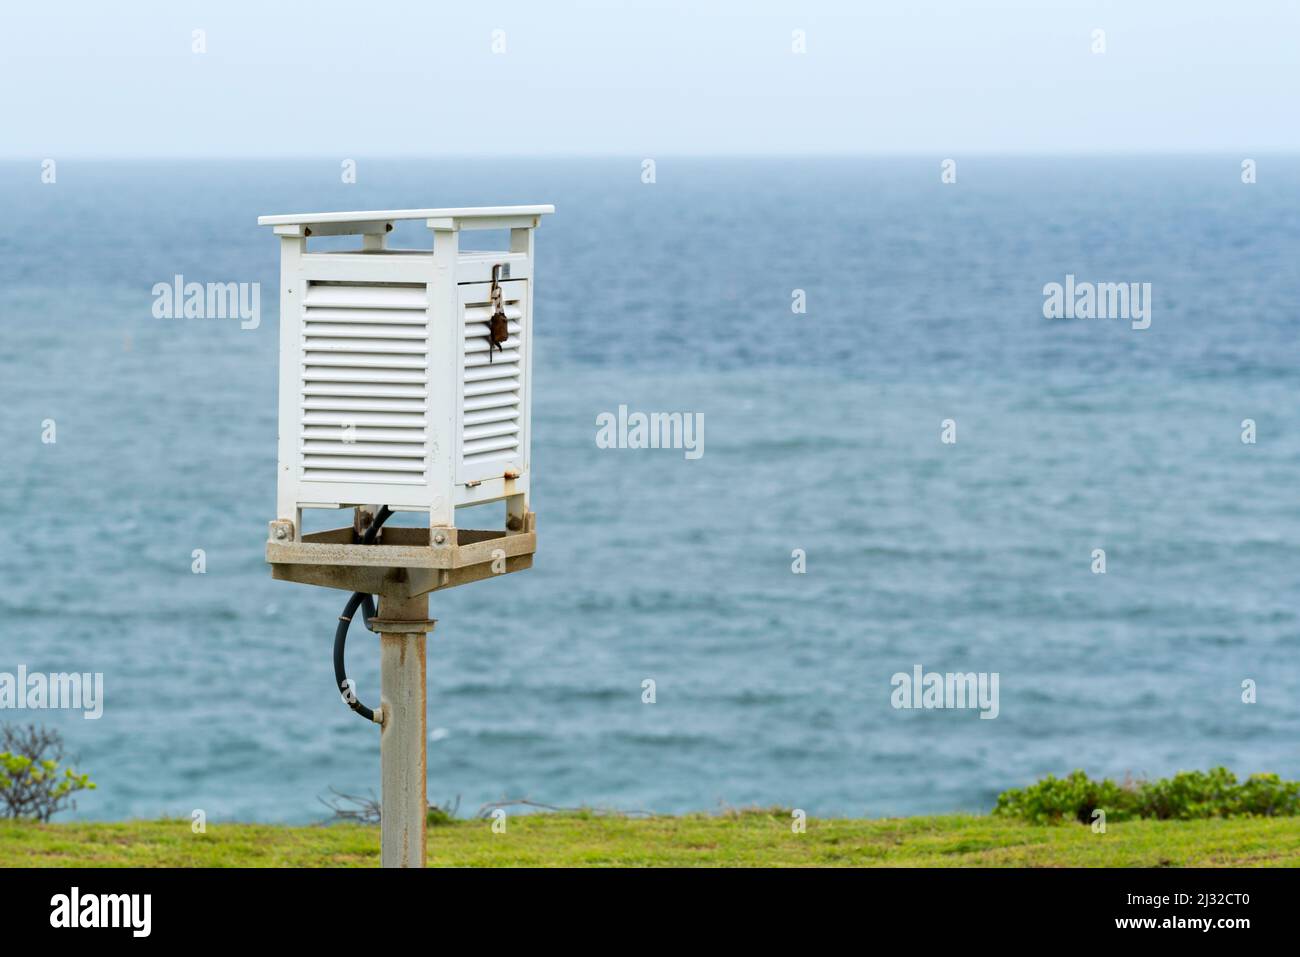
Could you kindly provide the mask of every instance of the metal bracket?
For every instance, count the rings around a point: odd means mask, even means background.
[[[301,541],[293,541],[291,522],[273,521],[265,554],[274,578],[395,598],[406,598],[530,568],[537,543],[536,513],[528,512],[521,516],[510,516],[508,531],[447,528],[427,529],[385,525],[379,545],[356,544],[356,530],[352,526],[301,535]]]
[[[369,630],[375,633],[402,634],[424,634],[433,632],[437,620],[410,621],[373,617],[369,623]]]

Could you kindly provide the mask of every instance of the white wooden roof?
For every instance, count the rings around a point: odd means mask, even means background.
[[[410,209],[392,210],[310,213],[259,216],[257,224],[265,226],[309,226],[317,224],[387,222],[399,220],[467,220],[538,216],[554,212],[554,205],[522,205],[516,206]]]

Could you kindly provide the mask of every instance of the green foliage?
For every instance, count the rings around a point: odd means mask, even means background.
[[[1069,820],[1091,823],[1095,809],[1103,809],[1108,823],[1143,817],[1161,820],[1186,820],[1251,816],[1292,816],[1300,814],[1300,782],[1283,781],[1277,774],[1257,774],[1240,783],[1230,770],[1219,766],[1207,772],[1181,772],[1167,779],[1115,782],[1109,779],[1092,780],[1080,769],[1061,779],[1051,775],[1025,788],[1008,790],[999,795],[993,814],[1014,817],[1040,824],[1051,824]]]
[[[63,756],[63,744],[60,734],[31,725],[23,728],[5,726],[0,737],[0,779],[0,817],[48,822],[54,814],[74,806],[73,797],[78,792],[97,788],[87,775],[60,766]]]
[[[1099,781],[1092,780],[1081,770],[1075,770],[1062,780],[1050,775],[1025,789],[1014,789],[1000,793],[993,814],[1018,817],[1033,823],[1055,823],[1069,819],[1087,823],[1092,821],[1094,809],[1103,808],[1109,820],[1121,820],[1130,815],[1129,795],[1124,788],[1107,779]]]
[[[438,827],[451,825],[457,822],[456,813],[459,802],[458,798],[455,805],[443,805],[429,804],[426,819],[428,827]]]

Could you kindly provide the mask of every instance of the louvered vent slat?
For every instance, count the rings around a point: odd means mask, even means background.
[[[487,454],[507,450],[513,450],[518,444],[518,438],[512,435],[479,440],[467,440],[464,445],[466,455],[475,454]]]
[[[427,453],[428,370],[427,293],[424,284],[317,283],[309,283],[303,301],[300,451],[303,481],[424,485]]]
[[[498,422],[518,418],[520,414],[518,408],[486,408],[480,411],[466,411],[463,416],[463,425],[468,426],[493,422]]]
[[[466,426],[464,430],[464,436],[466,440],[493,437],[505,435],[514,435],[517,430],[515,423],[508,421],[495,422],[474,426]]]
[[[462,470],[475,476],[499,475],[518,460],[522,438],[521,421],[523,362],[523,302],[512,297],[507,285],[503,304],[507,322],[508,337],[499,350],[492,348],[489,337],[492,307],[490,302],[469,302],[464,309],[464,376],[462,386]]]

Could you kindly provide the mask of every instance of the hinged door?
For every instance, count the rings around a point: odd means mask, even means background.
[[[461,358],[461,393],[458,421],[460,441],[456,482],[461,484],[523,473],[526,468],[528,433],[528,351],[532,345],[527,281],[514,280],[501,282],[508,336],[498,349],[492,346],[490,335],[492,311],[490,282],[459,285],[459,310],[463,327],[463,348]]]

